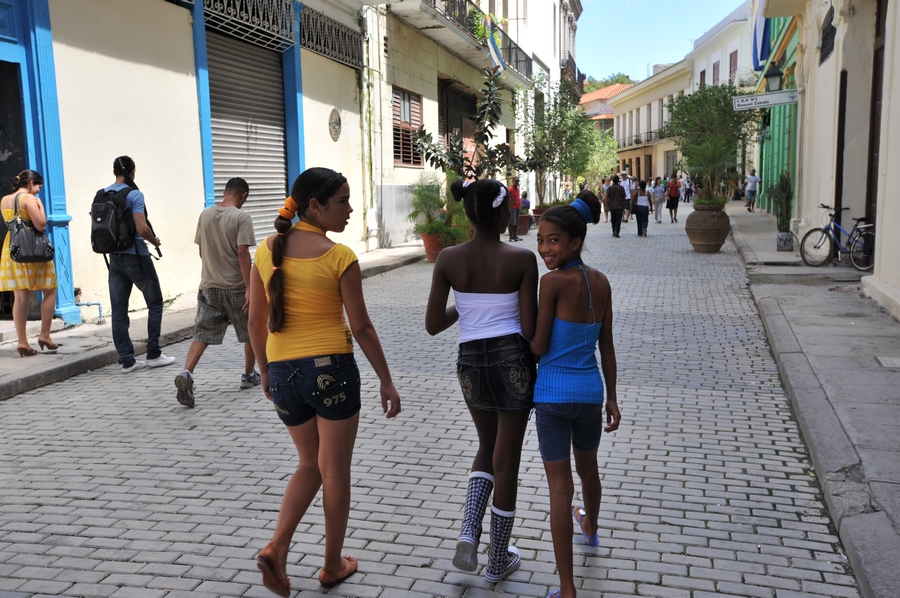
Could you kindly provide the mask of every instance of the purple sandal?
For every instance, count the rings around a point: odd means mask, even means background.
[[[573,515],[580,528],[586,545],[592,547],[598,547],[600,543],[599,535],[596,533],[591,535],[585,532],[583,526],[583,520],[586,515],[583,505],[579,505],[573,509]]]

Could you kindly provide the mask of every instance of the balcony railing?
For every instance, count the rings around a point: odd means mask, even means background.
[[[504,61],[512,68],[527,78],[531,78],[533,61],[529,55],[525,52],[510,38],[506,32],[501,29],[494,30],[499,34],[500,42],[499,47]]]
[[[486,28],[484,23],[486,15],[479,7],[469,0],[430,0],[434,7],[442,14],[483,46],[487,46],[489,32]],[[530,77],[532,73],[532,59],[501,29],[495,27],[494,31],[497,36],[498,45],[503,59],[507,65],[526,77]]]
[[[635,146],[649,145],[667,139],[667,136],[664,129],[657,129],[657,130],[646,133],[639,134],[616,139],[620,148]]]
[[[567,79],[575,83],[580,93],[583,94],[584,84],[587,76],[578,69],[573,56],[568,54],[567,58],[561,59],[560,64],[562,78]]]

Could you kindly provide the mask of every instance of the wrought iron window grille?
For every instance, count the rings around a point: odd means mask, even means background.
[[[294,18],[294,0],[203,0],[205,22],[207,27],[270,50],[282,52],[295,45]]]
[[[362,69],[364,65],[363,48],[363,37],[361,33],[324,14],[304,6],[301,12],[300,41],[300,46],[335,61],[357,69]]]

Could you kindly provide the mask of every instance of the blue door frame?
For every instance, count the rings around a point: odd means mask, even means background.
[[[291,184],[305,168],[305,154],[303,110],[301,50],[298,42],[283,53],[283,76],[285,99],[285,133],[287,176],[287,194]],[[198,98],[202,160],[205,197],[205,208],[215,204],[210,94],[204,10],[203,0],[196,0],[192,10],[194,52]],[[294,28],[296,38],[300,33],[300,16],[303,4],[295,1]]]
[[[67,212],[53,50],[48,0],[0,0],[0,60],[19,64],[21,81],[27,150],[27,166],[42,173],[46,182],[41,193],[48,219],[47,231],[56,250],[54,259],[58,283],[56,316],[62,318],[67,326],[82,323],[81,311],[75,304],[71,251],[68,224],[72,218]]]

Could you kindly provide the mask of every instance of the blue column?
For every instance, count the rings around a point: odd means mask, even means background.
[[[68,325],[82,323],[81,311],[75,304],[72,259],[68,223],[72,218],[67,212],[63,170],[63,165],[52,37],[48,0],[29,0],[22,3],[29,25],[29,74],[33,85],[32,102],[35,148],[38,167],[46,179],[42,193],[48,217],[48,233],[56,251],[54,261],[57,274],[58,286],[56,313]]]
[[[294,8],[294,32],[297,43],[282,54],[283,58],[283,73],[285,100],[286,149],[288,189],[293,182],[305,168],[305,151],[302,78],[301,49],[299,42],[301,20],[300,16],[304,4],[295,1]]]
[[[210,92],[208,70],[208,62],[204,12],[204,4],[203,0],[196,0],[192,11],[194,52],[199,110],[200,133],[205,199],[205,208],[215,204],[215,199],[211,121]]]

